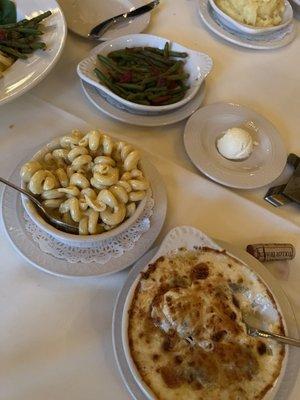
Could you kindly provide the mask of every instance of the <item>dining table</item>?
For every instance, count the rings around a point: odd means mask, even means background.
[[[161,175],[166,187],[168,200],[167,216],[162,229],[153,246],[157,246],[170,229],[182,225],[194,226],[213,238],[225,241],[245,250],[249,243],[290,243],[295,246],[296,254],[294,260],[266,262],[265,267],[276,279],[284,291],[294,311],[296,324],[300,322],[300,206],[292,203],[277,209],[263,199],[270,186],[252,190],[231,189],[214,182],[203,175],[194,167],[184,149],[183,136],[186,120],[169,126],[151,127],[139,127],[119,122],[101,113],[86,98],[76,71],[77,64],[97,45],[97,41],[83,38],[69,31],[63,53],[55,67],[45,79],[29,92],[0,108],[0,166],[1,176],[8,178],[16,167],[32,150],[58,136],[77,128],[97,128],[115,137],[127,140],[144,150]],[[130,268],[108,276],[76,278],[55,276],[35,268],[17,252],[11,243],[1,222],[0,234],[0,400],[49,400],[124,400],[132,398],[122,380],[114,355],[112,340],[112,316],[118,293],[125,281]],[[145,32],[167,38],[190,48],[209,54],[214,64],[212,72],[206,81],[206,96],[202,106],[218,102],[231,102],[244,105],[263,115],[276,127],[284,142],[288,153],[300,154],[299,126],[300,122],[300,29],[299,14],[295,11],[296,38],[287,46],[274,50],[256,50],[246,49],[227,43],[207,30],[197,13],[197,0],[165,0],[151,13],[151,21]],[[290,374],[286,375],[276,395],[275,400],[298,400],[300,391],[300,349],[292,349],[293,363]],[[287,168],[272,186],[285,182],[291,171]]]

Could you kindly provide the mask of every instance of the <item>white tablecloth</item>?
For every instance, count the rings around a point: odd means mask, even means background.
[[[214,68],[207,81],[207,94],[204,105],[222,101],[231,101],[245,105],[262,114],[274,124],[284,139],[287,150],[300,155],[299,127],[300,91],[300,12],[294,20],[297,31],[297,38],[289,45],[277,50],[267,51],[251,50],[232,45],[211,34],[202,23],[197,10],[198,0],[163,0],[158,8],[154,10],[151,22],[146,32],[168,38],[189,47],[209,54],[214,62]],[[197,171],[190,161],[184,150],[182,136],[186,121],[167,127],[143,128],[122,124],[107,117],[90,104],[82,92],[76,72],[76,65],[97,43],[86,40],[71,33],[68,36],[63,56],[54,70],[32,93],[104,129],[123,133],[130,137],[139,139],[147,146],[159,154],[194,172]],[[268,188],[253,191],[236,191],[241,195],[282,216],[300,224],[299,206],[290,205],[277,210],[262,199]],[[61,4],[67,0],[60,0]],[[147,0],[140,0],[142,4]]]
[[[61,400],[95,400],[130,399],[123,385],[114,360],[111,338],[111,319],[117,293],[127,276],[126,271],[104,278],[82,280],[57,278],[36,270],[19,256],[8,241],[1,225],[0,248],[1,259],[0,278],[0,400],[38,400],[42,399]],[[299,227],[283,219],[247,200],[243,200],[237,195],[159,156],[152,155],[152,159],[162,175],[167,187],[169,205],[166,223],[156,243],[172,228],[178,225],[192,225],[212,236],[235,244],[243,248],[249,243],[285,241],[293,243],[297,249],[297,258],[291,262],[274,263],[267,266],[281,282],[300,322],[300,298],[299,294],[300,274],[299,266],[300,258],[300,244]],[[75,127],[86,127],[86,122],[28,95],[12,104],[7,105],[0,109],[0,119],[2,124],[0,158],[0,169],[5,177],[15,168],[17,160],[24,158],[32,148]],[[297,400],[300,387],[300,378],[291,390],[289,397],[279,400]],[[141,141],[140,146],[146,148]]]
[[[78,280],[57,278],[36,270],[19,256],[8,241],[1,225],[0,238],[1,267],[0,273],[0,400],[96,400],[129,399],[113,358],[111,338],[111,316],[116,296],[127,275],[126,270],[107,278]],[[166,128],[146,129],[121,124],[105,117],[87,102],[81,90],[75,69],[77,63],[95,44],[69,34],[63,56],[54,71],[31,93],[84,119],[90,123],[116,135],[125,135],[145,149],[163,157],[152,157],[167,184],[169,203],[167,220],[159,239],[173,226],[190,223],[211,235],[244,247],[251,242],[285,241],[294,243],[297,249],[297,257],[293,262],[269,264],[268,268],[280,281],[290,300],[300,323],[299,267],[300,259],[299,213],[294,206],[279,211],[261,200],[264,190],[237,194],[205,179],[193,168],[184,151],[182,141],[184,122]],[[299,35],[291,45],[277,51],[263,52],[246,50],[228,45],[210,34],[202,25],[197,14],[195,0],[165,0],[153,14],[152,21],[147,31],[175,40],[211,55],[215,63],[213,74],[209,79],[206,103],[232,100],[251,107],[273,121],[284,138],[288,149],[300,153],[300,142],[298,137],[300,98],[300,70]],[[1,175],[7,176],[19,160],[33,147],[79,124],[78,120],[27,95],[11,104],[5,105],[0,110],[0,165]],[[298,400],[300,391],[300,375],[298,381],[291,391],[287,400]]]

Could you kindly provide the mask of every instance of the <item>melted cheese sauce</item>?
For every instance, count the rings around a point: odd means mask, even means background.
[[[242,319],[245,313],[251,314],[266,321],[264,326],[276,333],[283,333],[282,321],[271,294],[257,276],[246,266],[224,253],[210,249],[188,250],[182,249],[169,256],[160,258],[143,273],[137,288],[129,313],[129,343],[132,357],[142,378],[158,400],[188,399],[193,400],[245,400],[262,399],[279,375],[284,354],[284,348],[275,342],[261,340],[247,335]],[[266,306],[273,311],[266,316],[261,310]]]

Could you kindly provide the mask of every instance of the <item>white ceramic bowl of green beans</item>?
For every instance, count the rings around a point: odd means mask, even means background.
[[[204,80],[211,71],[213,64],[212,60],[207,54],[189,49],[179,44],[157,36],[145,34],[135,34],[121,37],[101,44],[94,48],[88,56],[78,64],[77,70],[78,74],[82,80],[98,88],[102,93],[126,108],[132,112],[153,113],[167,112],[177,109],[190,101],[195,96]],[[150,48],[148,47],[159,49],[162,53],[167,42],[169,49],[169,54],[186,53],[184,57],[178,57],[174,56],[173,59],[181,62],[182,68],[187,77],[184,83],[185,86],[189,86],[185,90],[184,96],[177,101],[170,104],[157,105],[149,104],[140,104],[131,99],[130,95],[126,98],[122,97],[116,93],[103,82],[100,82],[98,77],[95,72],[95,68],[100,68],[98,55],[106,57],[110,53],[128,48]],[[160,63],[159,53],[158,58],[153,61]],[[138,92],[133,91],[134,94]],[[151,54],[146,52],[145,54]]]

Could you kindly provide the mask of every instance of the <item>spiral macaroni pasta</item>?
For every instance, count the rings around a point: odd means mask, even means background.
[[[149,184],[140,167],[140,152],[131,145],[122,141],[117,141],[95,129],[85,134],[75,129],[71,134],[61,137],[59,141],[60,147],[48,152],[42,159],[29,161],[21,169],[20,175],[28,190],[39,198],[51,214],[68,223],[78,226],[80,235],[96,234],[113,229],[135,213],[138,203],[146,196]]]

